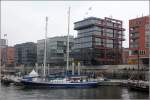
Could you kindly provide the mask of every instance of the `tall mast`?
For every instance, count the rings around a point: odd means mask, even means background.
[[[0,44],[0,82],[1,80],[1,74],[2,70],[1,61],[2,57],[1,50],[2,50],[1,43]],[[1,41],[1,27],[0,29],[0,43]],[[1,1],[0,4],[1,6]],[[0,20],[1,22],[1,18]]]
[[[150,39],[149,41],[149,47],[148,45],[149,51],[148,50],[149,54],[149,69],[148,76],[149,76],[148,79],[150,85]],[[149,14],[149,27],[148,25],[149,29],[149,33],[150,35],[150,11]],[[150,0],[149,1],[149,6],[150,4]],[[149,97],[150,99],[150,95],[149,93]],[[150,5],[149,8],[150,10]],[[150,36],[149,36],[149,37],[150,37]]]
[[[68,30],[67,43],[67,73],[69,69],[69,39],[70,27],[70,8],[69,6],[68,13]]]
[[[2,73],[1,69],[2,71],[1,61],[2,57],[1,52],[2,47],[1,49],[1,42],[0,45],[0,82],[1,80],[1,71]],[[0,31],[0,43],[1,41],[1,29]]]
[[[43,75],[45,78],[46,74],[46,54],[47,42],[47,31],[48,21],[48,17],[46,15],[46,19],[45,32],[45,37],[44,48],[45,46],[44,51],[44,59],[43,64],[44,62],[44,70]]]
[[[138,81],[139,83],[140,73],[139,75],[140,71],[139,73],[140,69],[139,71],[140,65],[140,60],[139,49],[139,45],[138,48]]]
[[[0,31],[0,40],[1,38],[1,29]]]

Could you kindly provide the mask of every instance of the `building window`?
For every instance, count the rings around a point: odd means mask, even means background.
[[[113,24],[114,23],[109,22],[107,22],[107,26],[111,26],[112,28]]]
[[[95,38],[95,45],[102,45],[102,39],[98,38]]]
[[[133,31],[135,29],[132,27],[130,27],[130,31]]]
[[[113,48],[113,44],[111,44],[107,43],[106,46],[106,47]]]
[[[113,44],[113,40],[107,40],[108,45],[109,44]]]
[[[113,34],[111,33],[107,33],[108,38],[109,37],[113,37]]]
[[[79,43],[91,42],[92,41],[92,37],[90,36],[91,37],[87,37],[79,38]]]
[[[145,55],[146,51],[145,53],[145,50],[140,50],[139,53],[141,55]]]
[[[111,29],[106,29],[106,32],[109,33],[113,33],[113,30]]]
[[[97,31],[96,32],[95,30],[94,35],[98,35],[101,36],[103,34],[101,32]]]

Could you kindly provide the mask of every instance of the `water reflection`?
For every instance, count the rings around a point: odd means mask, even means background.
[[[148,99],[148,93],[144,93],[135,91],[131,91],[126,88],[124,88],[117,86],[101,86],[97,88],[81,89],[24,89],[12,86],[6,86],[0,85],[0,100],[41,100],[58,99],[121,99],[125,100],[136,99]]]
[[[130,100],[130,98],[129,94],[128,89],[124,88],[122,90],[121,98],[124,100]]]

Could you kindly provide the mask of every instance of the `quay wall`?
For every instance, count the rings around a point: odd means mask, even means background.
[[[139,73],[144,77],[141,78],[145,78],[148,79],[148,66],[140,65],[140,71],[138,72],[138,66],[136,65],[103,65],[99,66],[80,66],[80,71],[81,75],[83,73],[88,73],[95,74],[97,76],[102,76],[110,78],[123,79],[121,78],[126,79],[127,79],[133,76],[136,76],[137,73]],[[16,66],[18,67],[10,68],[11,67],[7,68],[1,68],[4,69],[2,73],[3,74],[10,73],[15,74],[13,73],[21,72],[23,74],[27,74],[31,72],[33,68],[34,69],[40,74],[43,74],[43,66],[36,66],[32,67],[28,66],[29,67],[21,66]],[[47,75],[48,73],[51,74],[55,73],[64,72],[65,70],[65,66],[51,66],[47,67],[46,71]],[[78,66],[75,66],[74,69],[75,72],[78,72]],[[69,66],[69,70],[71,71],[72,70],[72,66]]]

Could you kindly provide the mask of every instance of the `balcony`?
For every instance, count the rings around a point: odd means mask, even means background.
[[[138,39],[139,38],[139,34],[133,33],[135,34],[130,34],[130,38],[134,39]]]
[[[137,40],[139,38],[139,37],[134,36],[136,37],[133,36],[129,38],[132,38],[130,39]]]
[[[129,31],[131,33],[138,33],[138,28],[134,29],[131,28]]]
[[[138,48],[138,43],[136,42],[131,42],[129,48]]]

